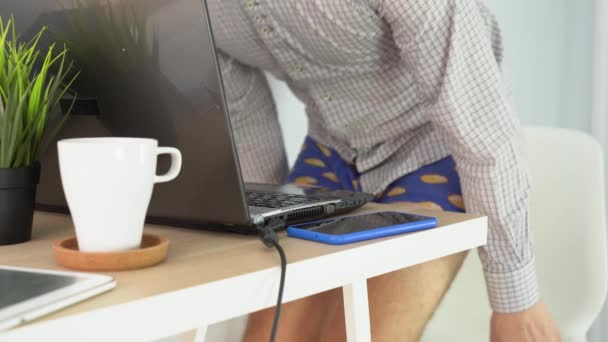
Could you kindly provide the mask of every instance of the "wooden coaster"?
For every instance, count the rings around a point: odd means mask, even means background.
[[[169,243],[168,239],[157,235],[149,234],[143,234],[141,247],[138,249],[114,252],[79,252],[76,237],[65,239],[54,243],[53,248],[56,259],[59,265],[68,268],[84,271],[122,271],[143,268],[159,264],[167,258]]]

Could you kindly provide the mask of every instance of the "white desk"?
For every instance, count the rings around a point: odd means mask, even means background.
[[[276,300],[280,272],[278,255],[275,250],[264,248],[256,237],[232,235],[150,225],[146,227],[146,231],[167,236],[171,240],[169,258],[159,266],[135,271],[110,273],[118,282],[117,289],[66,309],[24,326],[0,334],[0,341],[146,341],[174,335],[200,327],[197,341],[202,341],[207,325],[243,315],[273,306]],[[281,242],[288,257],[288,266],[284,297],[285,302],[343,286],[348,341],[370,341],[366,279],[485,244],[487,233],[487,218],[461,214],[420,210],[402,205],[388,206],[371,204],[359,211],[400,210],[435,216],[439,218],[439,228],[393,237],[342,246],[331,246],[282,236]],[[34,239],[26,244],[0,247],[0,263],[17,266],[59,269],[52,256],[51,242],[73,234],[71,221],[67,216],[37,212],[35,219]]]

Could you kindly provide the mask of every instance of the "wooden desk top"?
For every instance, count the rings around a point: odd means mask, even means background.
[[[170,239],[169,256],[165,262],[157,266],[141,270],[107,273],[115,278],[118,284],[114,290],[60,311],[43,319],[48,320],[133,301],[148,297],[275,267],[280,263],[275,250],[266,248],[260,242],[256,236],[246,236],[151,225],[146,225],[146,231],[164,236]],[[0,247],[0,263],[13,266],[32,267],[50,269],[61,269],[55,262],[52,250],[52,242],[74,234],[72,222],[68,216],[56,214],[38,212],[35,216],[33,240],[23,244]],[[340,246],[333,246],[290,238],[283,232],[281,242],[286,252],[289,264],[371,244],[388,238]],[[438,217],[440,227],[478,218],[473,215],[424,210],[403,205],[388,205],[370,204],[356,212],[390,210],[404,211]]]

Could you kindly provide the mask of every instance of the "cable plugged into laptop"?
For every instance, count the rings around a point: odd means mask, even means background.
[[[269,221],[269,222],[264,224],[257,227],[259,237],[266,247],[271,248],[275,247],[275,244],[278,244],[279,239],[276,233],[276,229],[277,230],[285,228],[285,223],[282,219],[274,218]]]
[[[275,231],[285,227],[286,223],[282,219],[273,218],[269,222],[262,226],[257,226],[259,238],[267,248],[275,248],[279,254],[281,259],[281,272],[279,290],[271,334],[269,341],[274,342],[276,338],[280,316],[283,293],[285,281],[287,260],[284,250],[280,245],[278,236]]]

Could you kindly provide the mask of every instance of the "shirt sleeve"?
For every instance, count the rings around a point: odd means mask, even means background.
[[[467,212],[488,215],[489,227],[487,246],[479,249],[491,306],[496,312],[515,312],[527,309],[538,301],[539,292],[528,217],[530,185],[522,149],[521,127],[515,115],[509,91],[501,71],[502,52],[500,35],[495,21],[482,4],[471,0],[377,0],[377,10],[391,26],[395,41],[401,52],[403,62],[411,73],[419,96],[424,100],[429,119],[442,134],[455,160],[460,178]]]
[[[267,79],[260,70],[245,65],[219,52],[218,56],[226,99],[243,178],[247,182],[275,184],[285,183],[288,169],[283,139],[274,103]]]

